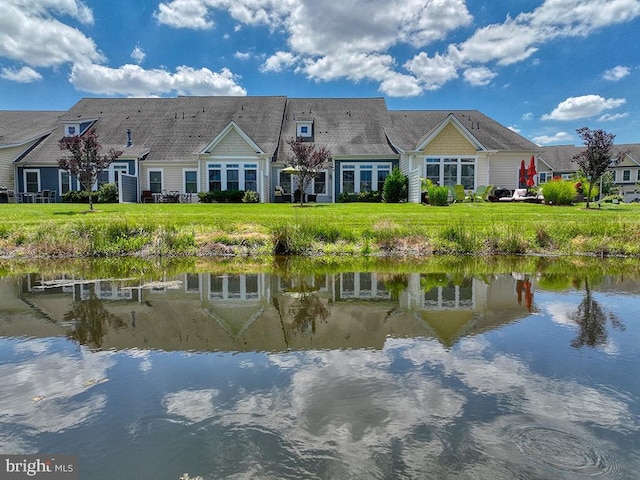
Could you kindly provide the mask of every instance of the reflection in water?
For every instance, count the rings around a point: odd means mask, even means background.
[[[609,320],[613,327],[624,330],[624,326],[614,313],[607,314],[599,302],[593,298],[592,291],[587,280],[585,283],[585,294],[584,298],[575,311],[569,314],[569,318],[579,326],[579,330],[577,336],[571,343],[572,347],[579,348],[584,346],[595,347],[599,345],[606,345],[608,337],[606,325]]]
[[[598,284],[555,281],[564,292],[541,289],[537,273],[486,274],[339,272],[281,275],[262,273],[183,273],[159,279],[109,279],[47,278],[33,273],[18,279],[0,279],[1,310],[0,315],[0,451],[22,453],[37,451],[69,452],[79,455],[83,475],[93,479],[132,478],[180,478],[187,471],[191,478],[394,478],[519,479],[636,478],[640,468],[636,446],[640,441],[640,381],[636,379],[640,325],[635,316],[640,282],[606,277]],[[576,324],[585,343],[593,348],[587,357],[571,346]],[[561,307],[566,322],[557,324],[548,306]]]

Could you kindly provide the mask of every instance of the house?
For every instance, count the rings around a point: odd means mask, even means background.
[[[58,120],[65,112],[51,111],[0,111],[0,185],[10,190],[20,191],[18,187],[18,180],[15,176],[14,163],[20,161],[22,157],[30,151],[51,134],[58,124]],[[20,178],[22,185],[27,184],[36,191],[40,190],[39,186],[30,182],[30,173],[24,172],[29,178]]]
[[[550,146],[541,148],[538,171],[539,183],[543,183],[555,177],[569,179],[579,171],[579,166],[571,159],[583,151],[585,147],[569,145],[561,145],[559,146]],[[626,153],[621,163],[611,169],[614,176],[614,185],[618,187],[625,203],[640,197],[640,189],[637,184],[640,180],[640,144],[620,144],[613,147],[614,155],[621,151]]]
[[[284,171],[290,151],[288,140],[310,141],[327,148],[333,157],[325,169],[317,172],[306,193],[315,197],[318,202],[336,202],[341,194],[380,191],[393,168],[398,167],[409,177],[409,201],[420,202],[421,177],[443,185],[463,184],[466,190],[489,184],[505,188],[517,188],[519,164],[540,152],[539,147],[476,110],[428,111],[389,111],[383,98],[289,98],[282,96],[263,97],[196,97],[115,99],[83,98],[67,112],[57,114],[56,120],[45,136],[13,162],[17,190],[31,192],[50,189],[62,194],[70,190],[80,189],[77,180],[58,168],[57,161],[63,154],[57,145],[62,136],[80,135],[93,128],[105,152],[113,148],[124,153],[99,177],[98,184],[115,183],[120,187],[121,201],[140,201],[142,192],[172,192],[193,199],[193,193],[220,190],[252,190],[258,192],[261,202],[275,202],[276,185],[289,194],[297,188],[295,176]]]
[[[433,183],[446,186],[460,184],[467,190],[473,190],[482,185],[492,185],[496,187],[513,189],[518,187],[520,162],[537,154],[540,148],[533,143],[476,110],[454,110],[450,111],[389,111],[391,122],[388,132],[389,140],[397,151],[401,152],[400,167],[409,178],[409,202],[420,202],[420,177],[430,179]]]

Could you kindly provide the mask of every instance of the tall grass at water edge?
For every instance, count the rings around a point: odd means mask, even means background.
[[[283,204],[208,204],[100,205],[98,211],[87,214],[86,206],[63,204],[26,205],[12,204],[4,205],[0,228],[0,255],[28,256],[204,255],[259,255],[279,253],[289,255],[344,255],[513,254],[551,254],[640,255],[640,207],[636,205],[604,205],[602,209],[585,210],[582,206],[555,207],[532,204],[493,204],[489,203],[461,204],[440,207],[411,204],[351,204],[300,206]]]

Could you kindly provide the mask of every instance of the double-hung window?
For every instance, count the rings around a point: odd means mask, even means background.
[[[207,165],[209,191],[244,190],[258,191],[258,165],[247,163],[212,163]]]
[[[153,193],[161,193],[163,189],[162,170],[149,170],[149,190]]]
[[[184,170],[184,193],[198,193],[198,174],[197,170]]]
[[[342,166],[341,183],[341,193],[355,193],[375,191],[382,191],[386,177],[390,174],[392,166],[391,163],[357,164],[346,164]]]

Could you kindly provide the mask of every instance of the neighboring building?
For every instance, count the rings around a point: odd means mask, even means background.
[[[517,188],[519,164],[538,154],[541,148],[477,111],[389,111],[383,98],[293,98],[275,97],[196,97],[121,99],[84,99],[59,117],[50,134],[14,162],[17,190],[24,193],[50,189],[61,194],[80,187],[77,181],[56,167],[61,154],[58,143],[64,135],[79,135],[94,127],[105,152],[112,148],[124,152],[102,175],[97,184],[120,183],[125,174],[135,181],[132,201],[140,201],[142,192],[192,194],[217,190],[257,190],[261,202],[273,202],[276,185],[291,193],[295,188],[295,179],[284,171],[290,150],[287,140],[296,139],[324,146],[331,152],[332,158],[326,169],[318,172],[305,193],[314,195],[318,202],[336,202],[340,194],[381,190],[385,180],[394,167],[399,167],[409,178],[409,201],[419,203],[421,178],[425,177],[442,185],[462,184],[468,191],[489,183],[497,187]]]
[[[539,159],[539,166],[538,171],[539,183],[543,183],[555,177],[569,180],[579,170],[579,166],[571,159],[586,148],[570,145],[556,146],[542,147]],[[614,146],[613,152],[626,152],[623,161],[612,169],[614,176],[614,183],[620,190],[620,194],[626,203],[640,197],[640,189],[637,184],[640,180],[640,144],[622,144]]]
[[[14,162],[20,161],[22,157],[49,135],[56,128],[59,119],[65,112],[47,111],[0,111],[0,186],[13,190],[18,190],[18,179],[14,177]]]

